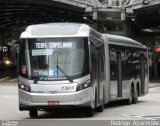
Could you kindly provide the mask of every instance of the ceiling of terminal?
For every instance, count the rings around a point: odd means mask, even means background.
[[[141,8],[134,10],[134,15],[135,21],[138,26],[143,29],[148,28],[150,28],[160,26],[160,4],[157,5],[146,7]]]
[[[0,27],[9,28],[15,28],[32,24],[42,23],[55,22],[68,22],[84,22],[85,10],[84,8],[80,8],[80,7],[67,4],[63,3],[64,4],[55,1],[57,0],[51,1],[53,0],[0,0]],[[139,8],[134,10],[134,17],[132,14],[131,18],[134,18],[136,25],[142,29],[160,26],[160,4],[157,4],[157,5]]]
[[[83,21],[84,14],[85,10],[82,8],[65,4],[63,4],[63,6],[58,2],[57,2],[50,0],[0,0],[0,27],[9,28],[25,26],[27,25],[41,23],[55,22],[68,21],[73,22],[71,21],[78,22]]]

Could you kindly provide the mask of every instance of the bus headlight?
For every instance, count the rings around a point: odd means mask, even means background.
[[[75,91],[79,91],[87,88],[91,86],[90,80],[89,80],[85,82],[80,84],[77,86],[77,90]]]
[[[19,82],[19,86],[18,84],[19,89],[29,92],[31,92],[31,90],[30,86],[21,82]]]

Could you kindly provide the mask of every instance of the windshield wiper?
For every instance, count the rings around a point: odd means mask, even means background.
[[[57,67],[56,65],[57,69],[59,69],[65,76],[70,82],[74,82],[73,81],[62,69],[57,65]]]
[[[58,51],[54,52],[57,53],[57,67],[56,65],[57,69],[57,74],[58,72],[58,68],[63,74],[63,76],[64,74],[66,78],[71,82],[73,82],[73,81],[62,69],[58,64],[59,64],[58,60],[59,62],[58,58],[58,54],[60,54],[62,53]]]

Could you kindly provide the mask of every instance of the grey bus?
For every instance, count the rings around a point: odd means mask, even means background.
[[[142,96],[148,93],[148,59],[147,48],[143,45],[131,39],[124,37],[106,34],[102,34],[85,24],[71,23],[50,23],[46,24],[41,24],[28,26],[25,31],[21,35],[20,40],[18,73],[19,73],[18,81],[19,99],[19,109],[22,111],[29,111],[30,117],[38,117],[38,111],[49,111],[55,108],[77,107],[82,108],[87,116],[93,116],[95,110],[102,112],[104,108],[104,105],[111,101],[120,100],[124,100],[128,104],[137,103],[139,96]]]

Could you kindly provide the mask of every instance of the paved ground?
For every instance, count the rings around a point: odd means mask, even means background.
[[[79,110],[54,110],[51,112],[39,112],[39,117],[36,119],[31,119],[26,111],[19,111],[18,106],[18,97],[17,78],[16,71],[13,70],[6,72],[0,74],[1,75],[0,82],[0,120],[22,120],[24,125],[25,126],[36,124],[39,126],[46,125],[48,121],[54,121],[50,123],[52,124],[56,124],[56,126],[62,126],[62,124],[65,126],[75,125],[79,124],[84,125],[86,121],[92,120],[91,125],[89,122],[89,126],[105,126],[100,124],[106,120],[159,120],[160,122],[160,81],[158,78],[152,79],[151,78],[150,83],[149,88],[150,86],[149,92],[146,96],[139,98],[139,102],[136,104],[130,105],[126,105],[122,102],[110,102],[112,103],[106,105],[103,113],[100,113],[96,112],[94,116],[94,117],[89,118],[85,116],[83,111]],[[0,126],[1,126],[2,123],[0,121]],[[98,120],[96,121],[93,120]],[[34,122],[39,122],[37,123]]]
[[[158,82],[153,82],[151,83],[150,84],[150,93],[143,97],[139,98],[139,102],[137,104],[129,105],[124,105],[123,102],[113,102],[105,106],[105,109],[103,113],[100,113],[96,112],[94,116],[95,117],[89,118],[85,117],[84,112],[79,110],[56,110],[52,112],[49,113],[45,112],[39,112],[39,118],[37,119],[49,119],[53,120],[54,119],[59,120],[63,119],[72,120],[106,120],[110,119],[127,120],[136,120],[145,119],[160,120],[160,83]],[[0,120],[26,120],[30,119],[28,113],[29,112],[22,111],[24,112],[19,111],[18,106],[18,97],[17,80],[9,79],[5,79],[0,81],[0,97],[1,101],[0,108]]]

